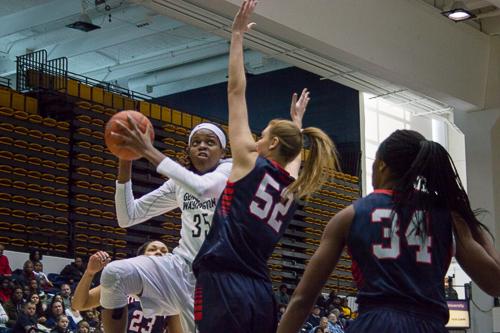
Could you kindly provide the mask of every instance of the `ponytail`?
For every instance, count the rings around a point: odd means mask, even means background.
[[[303,167],[297,179],[288,187],[287,192],[292,193],[299,198],[309,195],[320,187],[322,183],[326,180],[328,169],[332,169],[336,171],[340,169],[337,150],[332,140],[320,129],[313,127],[309,127],[302,130],[302,135],[309,140],[309,154],[306,156]]]
[[[488,229],[476,219],[476,214],[471,208],[469,199],[451,157],[443,146],[436,142],[426,140],[422,135],[417,132],[409,130],[399,130],[390,135],[381,145],[377,153],[377,157],[384,161],[394,175],[396,182],[394,198],[396,211],[400,210],[402,206],[415,206],[411,208],[422,210],[426,212],[435,207],[441,207],[447,209],[451,212],[457,212],[467,223],[473,234],[481,227]],[[424,231],[427,231],[427,227],[424,223]]]

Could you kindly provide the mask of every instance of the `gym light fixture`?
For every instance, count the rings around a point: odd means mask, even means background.
[[[475,16],[472,12],[468,10],[464,2],[465,1],[459,1],[455,0],[449,10],[441,12],[441,14],[452,20],[456,22],[464,21],[475,17]]]
[[[98,29],[102,28],[101,27],[94,24],[92,22],[88,14],[84,13],[83,13],[79,15],[78,19],[74,22],[70,24],[66,25],[67,27],[87,32]]]

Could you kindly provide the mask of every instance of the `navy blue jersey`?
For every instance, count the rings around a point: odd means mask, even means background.
[[[295,201],[291,197],[284,199],[282,195],[283,190],[295,180],[288,173],[276,163],[258,156],[254,167],[251,172],[241,179],[235,182],[228,182],[226,187],[217,205],[210,231],[198,254],[193,263],[193,268],[196,276],[200,269],[220,270],[237,272],[258,278],[269,279],[267,261],[292,218],[296,207]]]
[[[151,318],[147,318],[144,316],[140,302],[133,297],[129,296],[128,299],[128,328],[127,333],[165,333],[167,330],[167,317],[163,316],[156,316]]]
[[[348,237],[347,243],[352,259],[352,270],[359,289],[357,299],[361,309],[380,306],[392,306],[423,314],[428,314],[446,323],[448,319],[448,310],[444,293],[444,278],[450,263],[453,252],[452,221],[449,211],[442,209],[433,209],[424,216],[422,211],[403,208],[399,214],[393,213],[394,204],[391,191],[377,189],[375,192],[359,200],[354,203],[355,214]],[[427,233],[422,232],[425,223],[427,229]]]

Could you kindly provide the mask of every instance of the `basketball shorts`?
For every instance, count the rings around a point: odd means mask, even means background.
[[[243,333],[275,333],[277,326],[277,311],[272,289],[271,282],[261,279],[257,279],[233,272],[200,271],[196,284],[195,295],[195,322],[199,333],[218,333],[222,332]]]

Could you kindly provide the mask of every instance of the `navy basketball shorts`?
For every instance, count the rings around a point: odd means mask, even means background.
[[[270,281],[257,279],[233,272],[204,271],[199,273],[196,284],[194,314],[196,325],[199,333],[219,333],[224,332],[241,333],[275,333],[277,326],[277,311]]]
[[[346,330],[346,333],[371,333],[375,332],[408,333],[448,333],[442,320],[438,320],[434,317],[424,315],[397,309],[385,307],[381,307],[377,309],[370,309],[369,311],[361,313],[353,322],[351,322]]]

